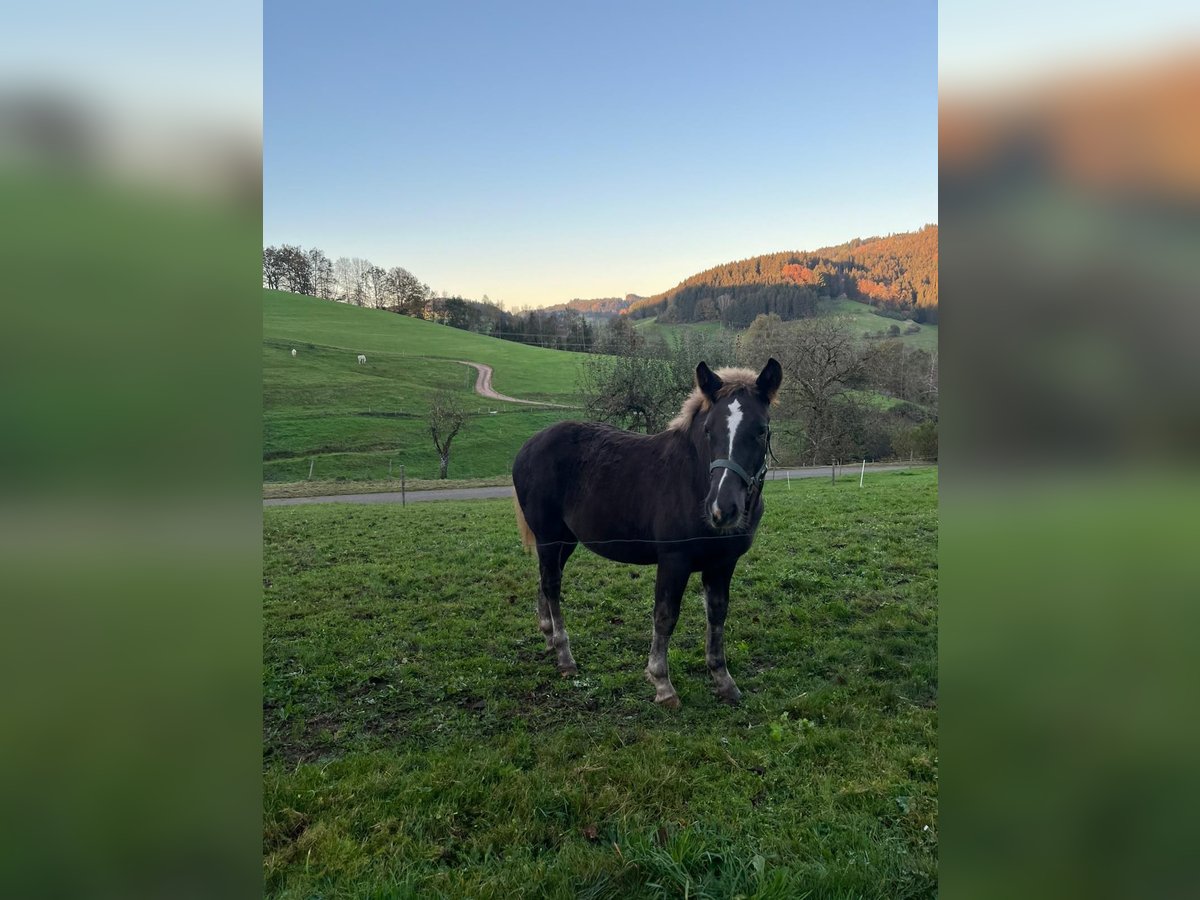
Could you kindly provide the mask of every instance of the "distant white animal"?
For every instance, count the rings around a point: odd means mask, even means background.
[[[297,355],[297,350],[293,348],[291,351],[291,355],[294,359]]]
[[[358,364],[366,364],[367,360],[365,355],[360,354],[357,358]]]
[[[491,410],[490,413],[490,415],[496,415],[498,411],[496,410]]]

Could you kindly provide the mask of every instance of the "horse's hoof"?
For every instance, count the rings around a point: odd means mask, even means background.
[[[679,709],[681,706],[681,702],[677,694],[671,694],[661,698],[655,697],[655,703],[662,707],[672,709]]]
[[[735,688],[732,691],[718,692],[717,697],[723,702],[729,705],[736,706],[740,704],[742,695],[739,689]]]
[[[559,667],[559,673],[562,678],[569,678],[577,675],[578,670],[576,665],[569,665],[571,666]]]

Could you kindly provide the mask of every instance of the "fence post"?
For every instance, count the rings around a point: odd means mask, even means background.
[[[389,461],[389,472],[388,479],[391,480],[392,478],[392,461],[389,457],[388,463]]]
[[[315,463],[315,457],[310,459],[310,469],[306,480],[311,480]]]
[[[865,475],[865,457],[862,463],[862,469],[860,473],[860,488],[863,487],[863,479]]]
[[[402,507],[406,507],[406,475],[405,466],[401,464],[402,496]]]

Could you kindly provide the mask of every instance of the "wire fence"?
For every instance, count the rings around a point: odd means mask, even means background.
[[[264,483],[279,484],[313,481],[324,482],[392,482],[439,479],[439,463],[435,456],[416,459],[402,451],[367,451],[307,455],[264,461]],[[938,460],[911,457],[882,460],[849,460],[818,466],[787,462],[767,469],[766,480],[790,482],[793,478],[827,477],[832,481],[853,478],[861,483],[874,471],[886,471],[901,467],[916,467],[936,465]],[[454,480],[499,477],[504,474],[463,471],[461,466],[456,467],[452,456],[451,469]]]

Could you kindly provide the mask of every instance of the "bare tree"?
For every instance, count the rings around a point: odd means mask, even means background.
[[[326,299],[332,299],[335,286],[333,263],[319,248],[313,247],[308,251],[307,255],[311,268],[313,289],[316,296]]]
[[[284,289],[299,294],[311,294],[313,289],[311,264],[308,256],[297,246],[283,244],[278,250],[276,257],[280,267],[280,279]]]
[[[369,265],[363,274],[363,278],[367,291],[367,295],[372,306],[376,308],[387,308],[390,304],[390,294],[387,273],[383,268],[376,265]]]
[[[397,266],[389,270],[388,279],[398,307],[400,312],[418,318],[425,318],[427,305],[430,294],[429,288],[407,269]]]
[[[840,401],[844,393],[858,382],[862,375],[863,356],[847,328],[835,319],[823,317],[798,321],[787,330],[781,360],[786,376],[784,384],[790,388],[788,394],[801,414],[808,445],[814,464],[830,461],[838,449],[846,430],[845,412]]]
[[[597,352],[604,354],[625,357],[632,357],[645,343],[627,316],[616,316],[600,332],[597,341]]]
[[[939,363],[938,354],[936,350],[930,354],[930,358],[928,374],[925,380],[923,393],[926,401],[936,407],[939,399]]]
[[[837,318],[825,317],[786,322],[774,315],[760,315],[739,339],[739,358],[748,365],[772,355],[780,361],[785,373],[784,387],[780,395],[780,419],[795,419],[803,428],[802,453],[815,464],[828,462],[846,451],[847,439],[862,420],[862,411],[846,397],[846,391],[860,383],[864,368],[863,354],[848,329]]]
[[[579,387],[587,414],[593,419],[652,434],[661,431],[676,413],[694,385],[695,367],[702,360],[717,368],[733,361],[732,344],[726,336],[705,334],[689,329],[669,340],[658,338],[647,341],[641,337],[627,317],[618,317],[604,331],[598,349],[600,354],[585,360],[580,368]]]
[[[371,264],[367,259],[340,257],[334,264],[334,272],[340,298],[343,302],[352,303],[358,306],[364,306],[367,300],[368,292],[366,281],[366,271],[371,268]]]
[[[440,459],[439,479],[447,479],[452,441],[468,419],[468,414],[461,400],[456,396],[445,391],[439,391],[434,394],[431,402],[429,414],[430,431]]]
[[[580,365],[579,386],[586,411],[590,418],[651,434],[661,431],[678,409],[687,390],[681,392],[668,361],[643,353],[626,356],[591,356]]]
[[[284,270],[283,262],[278,247],[264,247],[263,254],[263,278],[264,286],[270,289],[279,289]]]

